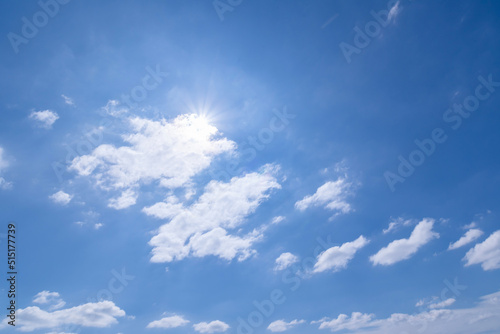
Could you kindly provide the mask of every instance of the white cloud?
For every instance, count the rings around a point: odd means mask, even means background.
[[[274,224],[278,224],[284,220],[286,218],[283,216],[277,216],[273,218],[271,223]]]
[[[94,226],[94,227],[97,231],[99,229],[104,225],[102,223],[96,223]]]
[[[278,320],[271,323],[271,324],[266,328],[272,332],[282,332],[290,329],[294,327],[299,324],[305,323],[305,320],[299,320],[295,319],[290,322],[287,322],[283,320]]]
[[[497,332],[500,327],[500,291],[492,294],[482,297],[480,302],[472,308],[458,309],[448,309],[432,310],[411,315],[400,313],[394,313],[389,318],[377,320],[373,319],[373,315],[357,313],[356,318],[354,315],[350,318],[345,315],[341,316],[332,323],[327,318],[314,323],[320,323],[320,328],[335,331],[346,329],[349,333],[364,334],[390,334],[413,333],[440,334],[444,333],[449,334],[474,334],[493,333]]]
[[[469,230],[470,229],[476,228],[477,227],[477,223],[475,222],[471,222],[471,223],[464,226],[463,225],[463,229]]]
[[[388,21],[390,22],[394,22],[394,21],[401,11],[400,5],[400,1],[397,1],[395,5],[390,9],[388,16]]]
[[[365,314],[358,312],[353,312],[350,317],[345,314],[340,314],[337,318],[333,319],[324,318],[318,321],[314,321],[311,323],[320,323],[319,329],[329,329],[333,332],[343,330],[356,330],[365,327],[370,324],[374,316],[373,314]]]
[[[481,264],[483,270],[487,270],[500,269],[500,229],[490,235],[486,240],[481,243],[476,244],[474,247],[467,252],[464,258],[467,262],[466,262],[465,266],[468,266],[476,264]]]
[[[66,205],[72,200],[73,196],[73,195],[68,194],[61,190],[48,197],[54,202],[54,203],[62,205]]]
[[[5,159],[4,155],[4,151],[2,147],[0,147],[0,173],[2,173],[9,165],[8,161]],[[12,188],[12,183],[7,181],[2,177],[0,177],[0,188],[3,189],[8,189]]]
[[[193,327],[197,332],[204,333],[219,333],[227,331],[230,327],[229,325],[221,321],[217,320],[216,320],[209,323],[205,322],[201,322],[197,324],[194,324]]]
[[[190,322],[182,317],[183,316],[173,315],[175,316],[171,316],[160,319],[152,322],[147,325],[147,328],[161,328],[165,329],[172,328],[180,327],[185,325]]]
[[[113,198],[109,200],[108,207],[112,208],[117,209],[117,210],[126,208],[131,206],[135,204],[138,196],[136,192],[132,189],[128,189],[124,191],[123,191],[119,197],[117,198]]]
[[[107,106],[102,107],[102,110],[108,114],[114,117],[117,117],[127,113],[129,111],[127,107],[123,106],[118,100],[109,100],[106,105]]]
[[[287,252],[286,253],[282,253],[275,261],[276,265],[274,270],[279,271],[279,270],[283,270],[287,268],[291,265],[299,261],[299,258],[291,253]]]
[[[64,100],[64,102],[68,105],[74,106],[74,102],[72,98],[69,97],[64,95],[63,93],[61,96]]]
[[[55,310],[63,307],[66,303],[60,297],[59,293],[55,292],[43,291],[34,296],[33,303],[42,304],[50,304],[50,310]]]
[[[7,160],[5,159],[4,154],[4,150],[1,146],[0,149],[0,172],[1,172],[6,168],[10,165],[9,164]]]
[[[234,177],[227,183],[212,181],[206,186],[204,192],[195,203],[188,207],[181,207],[171,202],[163,206],[156,204],[143,210],[147,214],[162,218],[169,217],[170,221],[160,227],[156,235],[151,239],[150,244],[153,248],[151,262],[169,262],[182,259],[190,255],[197,257],[213,255],[229,260],[237,256],[239,260],[244,260],[255,252],[251,249],[252,244],[262,237],[261,231],[255,230],[245,236],[229,235],[227,231],[236,229],[244,222],[247,216],[255,211],[262,201],[268,198],[270,190],[282,188],[271,173],[276,166],[265,165],[262,173],[250,173],[240,177]],[[168,208],[173,209],[169,213]]]
[[[131,133],[123,136],[123,140],[130,145],[117,147],[107,144],[103,144],[94,149],[91,154],[77,157],[72,161],[69,170],[75,170],[80,176],[91,176],[99,187],[108,190],[121,190],[130,195],[132,191],[142,185],[150,184],[154,182],[164,187],[172,189],[188,185],[192,177],[208,167],[215,156],[228,152],[232,152],[236,147],[235,143],[225,138],[219,138],[219,131],[208,123],[205,118],[194,115],[181,115],[170,121],[164,120],[154,121],[137,117],[128,119],[132,129]],[[117,199],[110,201],[111,207],[122,208],[135,203],[131,196],[126,196],[128,200],[119,204]]]
[[[365,246],[370,242],[362,235],[355,240],[351,242],[347,242],[339,246],[335,246],[330,248],[318,255],[317,261],[314,266],[313,272],[318,273],[329,270],[337,271],[346,268],[347,264],[353,258],[357,251]]]
[[[36,306],[28,307],[17,311],[17,320],[16,325],[19,326],[19,330],[26,332],[44,329],[57,329],[62,326],[71,325],[101,328],[108,327],[119,322],[116,318],[125,316],[125,312],[118,307],[111,301],[103,301],[95,303],[89,303],[74,307],[50,312],[45,311]],[[9,317],[1,322],[0,328],[4,328],[8,326]]]
[[[479,237],[483,235],[483,231],[482,231],[478,229],[470,229],[457,241],[453,243],[450,243],[448,250],[453,250],[459,248],[472,242],[479,238]]]
[[[397,218],[389,223],[388,228],[383,230],[383,234],[386,234],[396,230],[401,226],[409,226],[412,224],[412,220],[406,220],[400,217]]]
[[[453,298],[449,298],[441,302],[433,303],[428,306],[430,310],[431,309],[439,309],[447,307],[455,303],[456,300]]]
[[[173,196],[169,196],[164,202],[159,202],[149,207],[145,207],[142,211],[148,215],[153,216],[157,218],[164,219],[170,219],[178,215],[182,212],[184,208],[183,204],[178,201],[177,197]]]
[[[29,116],[30,119],[34,120],[39,123],[40,126],[47,129],[50,129],[55,122],[59,117],[57,113],[49,110],[44,110],[42,111],[32,112]]]
[[[335,181],[326,182],[325,184],[318,188],[315,194],[304,197],[302,200],[296,202],[295,206],[298,210],[303,211],[312,206],[324,206],[328,209],[334,211],[338,214],[342,213],[344,214],[349,212],[352,210],[350,204],[346,202],[346,198],[350,193],[351,183],[348,183],[344,178],[340,178]]]
[[[12,182],[10,182],[6,181],[3,177],[0,177],[0,188],[6,190],[11,189],[12,187]]]
[[[375,254],[370,257],[370,261],[375,265],[390,265],[408,259],[413,255],[424,245],[434,239],[439,237],[438,233],[432,231],[433,225],[435,221],[433,219],[425,218],[417,224],[408,239],[401,239],[393,241],[387,246],[381,249]]]

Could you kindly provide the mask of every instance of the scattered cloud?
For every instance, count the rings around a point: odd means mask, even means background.
[[[4,155],[4,150],[1,146],[0,149],[0,173],[1,173],[9,166],[9,162],[6,159]],[[2,177],[0,177],[0,188],[3,189],[11,189],[12,187],[12,183],[7,181]]]
[[[370,242],[362,235],[355,240],[351,242],[347,242],[339,246],[335,246],[330,248],[318,255],[316,264],[314,266],[313,273],[319,273],[328,270],[338,271],[347,267],[348,262],[352,260],[357,251],[365,246]]]
[[[101,228],[103,225],[102,223],[96,223],[95,225],[94,223],[94,228],[97,230]]]
[[[464,226],[463,225],[463,229],[469,230],[470,229],[476,228],[477,227],[477,223],[475,222],[471,222],[471,223]]]
[[[221,333],[227,331],[230,327],[229,325],[221,321],[217,320],[208,323],[206,322],[201,322],[193,325],[193,327],[197,332],[202,333]]]
[[[60,297],[59,293],[55,292],[43,291],[34,296],[33,303],[42,304],[49,304],[50,308],[50,310],[54,310],[62,308],[66,303]]]
[[[375,265],[391,265],[409,258],[413,255],[424,245],[434,239],[439,237],[439,234],[432,230],[435,220],[433,219],[425,218],[417,224],[408,239],[401,239],[393,241],[387,246],[381,249],[375,254],[370,257],[370,261]]]
[[[289,322],[287,322],[283,320],[278,320],[271,323],[271,324],[266,328],[272,332],[282,332],[290,329],[296,326],[297,325],[305,323],[305,320],[298,320],[296,319]]]
[[[466,262],[465,266],[468,266],[476,264],[481,264],[482,270],[489,270],[500,269],[500,229],[490,235],[486,240],[481,243],[476,244],[474,247],[467,252],[464,258]]]
[[[63,326],[73,325],[85,327],[103,328],[118,323],[117,318],[126,316],[125,312],[118,307],[111,301],[102,301],[95,303],[89,303],[74,307],[51,312],[45,311],[36,306],[33,306],[22,309],[18,309],[17,314],[17,325],[20,331],[26,332],[45,329],[57,329]],[[0,329],[8,327],[9,318],[5,318],[0,325]]]
[[[333,332],[345,329],[348,333],[365,334],[390,334],[413,333],[440,334],[444,333],[451,334],[473,334],[492,333],[497,331],[500,326],[500,291],[492,294],[482,297],[479,303],[475,306],[471,308],[457,309],[435,309],[411,315],[402,313],[394,313],[389,318],[377,320],[372,314],[365,314],[354,312],[350,318],[346,315],[341,315],[336,319],[330,320],[326,318],[312,323],[320,323],[320,329],[329,329]]]
[[[155,236],[151,239],[150,244],[153,248],[151,262],[169,262],[182,259],[190,255],[197,257],[213,255],[229,260],[237,256],[240,261],[246,259],[255,252],[251,248],[253,243],[262,238],[261,231],[254,230],[245,236],[231,235],[227,232],[238,228],[245,220],[248,215],[254,212],[261,203],[268,198],[270,190],[282,188],[270,172],[274,172],[276,166],[267,165],[262,169],[262,173],[250,173],[240,177],[234,177],[227,183],[212,181],[206,186],[204,192],[195,203],[187,207],[181,206],[171,199],[164,204],[158,204],[142,209],[146,214],[161,218],[169,217],[170,221],[160,227]],[[171,213],[167,210],[172,207]]]
[[[340,178],[335,181],[330,181],[318,188],[315,194],[304,197],[302,200],[296,202],[295,206],[298,210],[303,211],[312,206],[324,206],[325,208],[336,212],[336,215],[340,214],[344,214],[352,211],[350,204],[346,202],[346,198],[350,193],[350,189],[352,185],[343,178]]]
[[[383,234],[386,234],[394,231],[398,229],[399,227],[404,226],[409,226],[413,224],[413,221],[411,220],[406,220],[400,217],[397,218],[389,223],[388,228],[383,230]]]
[[[340,314],[337,318],[333,319],[324,318],[318,321],[313,321],[312,324],[316,323],[320,323],[319,329],[329,329],[333,332],[344,330],[355,330],[369,326],[374,316],[373,314],[365,314],[358,312],[353,312],[350,317],[345,314]]]
[[[274,270],[279,271],[279,270],[283,270],[287,268],[291,265],[299,261],[299,258],[291,253],[287,252],[286,253],[282,253],[275,261],[276,265]]]
[[[138,196],[136,192],[132,189],[128,189],[124,191],[123,191],[119,197],[117,198],[113,198],[109,200],[108,207],[118,210],[127,208],[135,204]]]
[[[62,205],[67,205],[72,200],[73,196],[61,190],[48,197],[54,202],[54,203]]]
[[[470,229],[457,241],[453,243],[450,243],[448,250],[453,250],[459,248],[472,242],[476,240],[483,235],[483,231],[482,231],[478,229]]]
[[[57,113],[49,110],[42,110],[44,111],[40,111],[32,112],[29,116],[29,118],[37,122],[39,126],[48,129],[50,129],[55,122],[59,117]]]
[[[389,22],[394,22],[397,17],[400,13],[401,12],[400,1],[397,1],[395,5],[389,10],[388,19]]]
[[[73,99],[69,97],[64,95],[63,93],[61,96],[64,100],[65,104],[73,106],[75,105]]]
[[[428,307],[430,308],[428,309],[439,309],[447,307],[455,303],[456,299],[452,298],[449,298],[445,300],[440,302],[430,304]]]
[[[118,100],[109,100],[106,105],[107,106],[102,107],[102,110],[107,114],[114,117],[118,117],[122,115],[127,113],[129,111],[127,107],[123,106]]]
[[[109,144],[103,144],[94,149],[91,154],[76,157],[71,163],[69,169],[76,171],[80,176],[91,176],[98,186],[106,190],[119,190],[123,192],[121,196],[110,201],[110,206],[119,209],[135,204],[136,191],[140,186],[155,182],[161,186],[170,189],[182,187],[188,185],[192,177],[208,167],[215,156],[227,152],[231,152],[237,147],[235,143],[225,138],[221,138],[217,128],[208,124],[205,118],[195,115],[181,115],[170,121],[164,119],[157,121],[136,117],[128,119],[132,130],[129,134],[123,136],[123,140],[130,145],[117,147]]]
[[[283,216],[277,216],[273,218],[271,223],[274,224],[278,224],[283,221],[284,221],[285,217]]]
[[[174,316],[165,317],[159,320],[154,321],[148,324],[146,328],[161,328],[166,329],[171,328],[175,328],[179,327],[184,326],[189,323],[189,321],[178,315],[172,315]]]

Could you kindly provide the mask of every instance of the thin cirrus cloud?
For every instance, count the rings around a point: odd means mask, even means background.
[[[465,266],[470,266],[476,264],[481,264],[481,266],[485,271],[489,270],[500,269],[500,229],[490,235],[488,238],[481,243],[476,244],[474,247],[467,252],[464,258],[466,262]]]
[[[191,205],[186,207],[178,203],[170,197],[166,202],[160,202],[143,209],[144,213],[161,219],[170,218],[169,222],[161,226],[149,243],[153,248],[151,262],[169,262],[183,259],[188,256],[201,257],[212,255],[228,260],[238,257],[239,262],[253,254],[252,245],[262,237],[262,231],[256,230],[242,236],[229,233],[242,225],[248,216],[256,210],[262,202],[268,198],[272,190],[282,188],[273,174],[278,168],[274,165],[266,165],[261,169],[262,173],[250,173],[240,177],[235,177],[227,183],[215,181],[211,181],[205,188],[204,193]]]
[[[5,169],[9,166],[9,162],[7,160],[4,155],[4,150],[1,146],[0,148],[0,175],[1,175]],[[0,188],[3,189],[9,189],[12,187],[12,183],[7,181],[2,177],[0,176]]]
[[[219,320],[214,320],[216,321],[206,322],[201,322],[193,325],[194,330],[200,333],[219,333],[226,332],[230,327],[229,325]]]
[[[452,250],[457,249],[470,243],[476,240],[484,234],[482,230],[476,229],[469,229],[460,239],[453,243],[450,243],[448,250]]]
[[[73,195],[68,194],[61,190],[48,197],[55,203],[61,205],[65,205],[69,204],[73,197]]]
[[[375,254],[370,257],[370,261],[375,265],[391,265],[404,260],[408,259],[413,255],[424,245],[436,238],[439,238],[439,234],[433,231],[434,219],[426,218],[419,222],[412,232],[409,238],[396,240],[380,250]]]
[[[103,144],[94,149],[91,154],[80,156],[72,160],[69,169],[76,171],[79,175],[92,177],[98,186],[107,190],[117,190],[122,192],[120,196],[111,200],[109,204],[111,208],[122,209],[135,204],[136,198],[136,189],[142,185],[156,182],[161,186],[168,189],[178,188],[187,185],[192,177],[208,167],[215,156],[233,151],[237,147],[235,143],[225,138],[221,138],[217,128],[209,124],[205,118],[195,115],[181,115],[170,121],[164,119],[157,121],[136,117],[127,119],[131,127],[131,132],[122,138],[128,145],[118,147],[108,144]]]
[[[362,235],[355,240],[351,242],[347,242],[339,246],[335,246],[330,248],[318,255],[317,260],[315,264],[313,269],[313,273],[318,273],[323,272],[328,270],[337,271],[341,270],[346,268],[348,263],[352,260],[356,253],[358,251],[364,247],[370,242]]]
[[[278,271],[283,270],[287,268],[291,265],[298,262],[299,261],[298,257],[289,252],[285,252],[280,255],[275,261],[275,269],[273,270]]]
[[[402,226],[410,226],[413,222],[413,221],[408,219],[404,219],[400,217],[398,217],[398,218],[391,221],[386,229],[383,230],[383,234],[387,234],[391,232],[395,231]]]
[[[445,300],[444,301],[435,303],[431,303],[428,307],[430,308],[428,309],[439,309],[444,308],[450,306],[456,302],[456,299],[454,298],[449,298]]]
[[[335,181],[331,181],[327,182],[318,188],[316,192],[312,195],[305,196],[303,199],[295,203],[295,208],[300,211],[304,211],[311,207],[323,206],[327,209],[336,212],[336,215],[340,214],[344,214],[352,211],[350,204],[345,200],[350,193],[351,183],[347,182],[345,178],[340,178]]]
[[[75,104],[72,98],[69,97],[63,94],[61,96],[64,100],[65,104],[69,105],[74,106]]]
[[[375,315],[357,312],[353,312],[351,316],[343,314],[334,319],[324,318],[318,321],[313,321],[312,324],[319,324],[319,329],[328,329],[333,332],[342,331],[343,329],[346,333],[365,334],[390,334],[413,333],[440,334],[444,333],[451,334],[471,334],[494,333],[500,328],[500,291],[492,294],[481,297],[480,302],[471,308],[455,309],[434,309],[415,314],[395,313],[389,317],[384,319],[375,319]],[[445,304],[454,304],[451,300]]]
[[[300,324],[306,323],[305,322],[305,320],[300,320],[296,319],[289,322],[285,322],[287,321],[283,320],[277,320],[271,323],[267,328],[269,331],[274,332],[283,332],[292,328]]]
[[[45,110],[41,111],[37,111],[33,112],[29,115],[29,118],[36,122],[39,126],[43,128],[50,129],[59,117],[57,113],[50,110]]]
[[[183,317],[178,315],[172,315],[172,316],[161,318],[163,319],[153,321],[148,324],[146,328],[160,328],[164,329],[175,328],[179,327],[184,326],[190,322]]]
[[[112,325],[118,323],[118,318],[124,317],[127,313],[110,301],[100,301],[102,302],[88,303],[70,308],[57,310],[52,312],[43,310],[36,306],[32,306],[22,309],[17,310],[16,326],[19,326],[19,330],[23,332],[28,332],[36,330],[42,330],[46,329],[57,330],[64,326],[77,326],[99,328],[104,328]],[[0,325],[0,329],[11,327],[7,322],[11,319],[5,318]],[[39,294],[34,298],[43,301],[44,296]]]

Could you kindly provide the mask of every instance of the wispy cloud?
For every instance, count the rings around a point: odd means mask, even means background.
[[[289,322],[285,322],[287,321],[283,320],[278,320],[271,323],[267,328],[269,331],[274,332],[283,332],[292,328],[300,324],[306,323],[305,322],[305,320],[300,320],[296,319]]]
[[[217,320],[208,323],[206,322],[201,322],[193,325],[193,327],[197,332],[202,333],[221,333],[227,331],[230,327],[229,325],[221,321]]]
[[[275,261],[275,269],[273,270],[278,271],[283,270],[287,268],[291,265],[299,261],[299,258],[291,253],[287,252],[286,253],[282,253]]]
[[[336,214],[347,213],[352,210],[350,204],[345,200],[350,193],[350,189],[352,185],[343,178],[340,178],[335,181],[330,181],[320,186],[314,194],[305,197],[301,200],[296,202],[295,206],[298,210],[303,211],[310,207],[324,206],[325,208],[336,212]]]
[[[381,249],[375,254],[370,257],[371,262],[375,265],[391,265],[409,258],[413,255],[424,245],[434,239],[439,237],[439,234],[433,231],[432,230],[435,220],[426,218],[419,222],[408,239],[401,239],[393,241],[387,246]]]
[[[467,252],[464,258],[466,262],[465,266],[470,266],[476,264],[481,264],[481,267],[485,270],[489,270],[500,269],[500,229],[490,235],[486,240],[481,243],[477,244],[471,249]]]
[[[347,242],[339,246],[335,246],[328,249],[322,253],[317,257],[317,261],[314,266],[313,272],[318,273],[329,270],[337,271],[346,268],[348,263],[352,260],[357,251],[366,246],[370,241],[363,236],[360,236],[355,240],[351,242]]]
[[[275,177],[267,171],[263,173],[250,173],[240,177],[235,177],[228,183],[212,181],[206,186],[204,192],[195,203],[187,207],[175,202],[171,199],[163,205],[158,204],[142,209],[146,214],[161,218],[169,217],[170,221],[160,227],[156,235],[151,239],[150,244],[153,248],[152,262],[169,262],[182,259],[188,256],[203,257],[209,255],[214,255],[229,260],[237,256],[239,260],[244,260],[254,253],[251,247],[253,243],[261,239],[261,231],[255,230],[245,235],[229,234],[235,229],[242,225],[248,215],[256,210],[262,202],[269,197],[270,191],[281,188]],[[264,170],[273,171],[277,168],[268,166]]]
[[[450,243],[448,250],[453,250],[459,248],[472,242],[476,240],[484,234],[482,230],[476,229],[469,229],[460,239],[453,243]]]

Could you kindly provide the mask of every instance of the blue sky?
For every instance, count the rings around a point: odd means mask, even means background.
[[[494,1],[259,1],[89,1],[44,0],[2,3],[0,26],[4,36],[1,48],[0,192],[3,222],[0,242],[5,245],[8,221],[17,225],[17,300],[16,327],[1,321],[0,332],[57,333],[350,333],[495,333],[500,327],[499,145],[500,105],[500,4]],[[1,285],[2,305],[9,305],[7,282]]]

